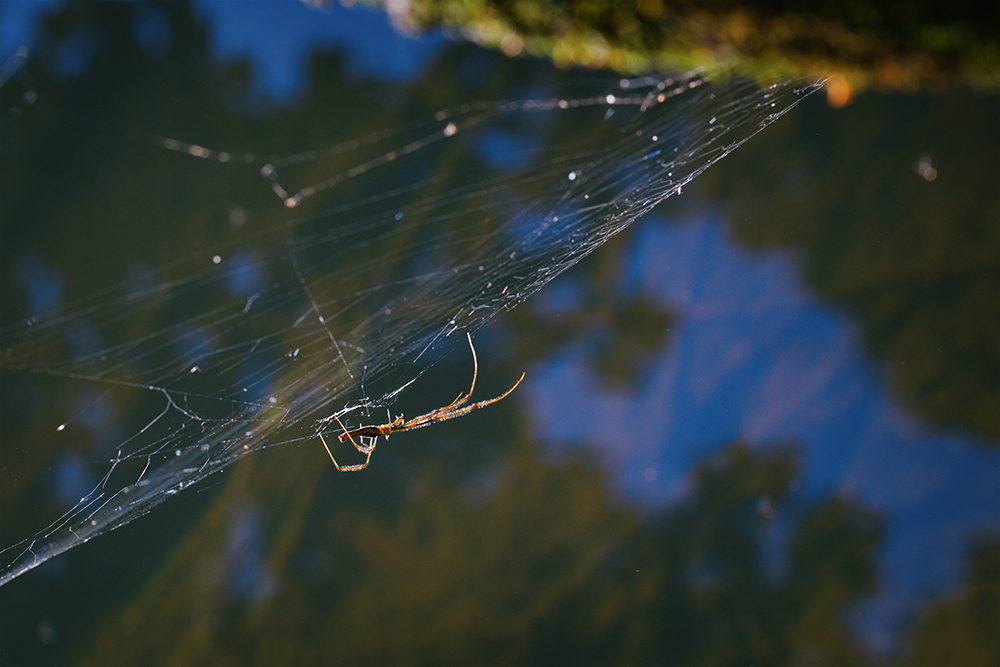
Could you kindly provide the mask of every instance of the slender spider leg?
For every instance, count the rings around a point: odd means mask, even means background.
[[[338,464],[332,454],[321,432],[319,436],[323,444],[335,467],[341,472],[348,471],[354,471],[361,470],[367,467],[370,461],[371,455],[374,449],[374,442],[371,448],[367,452],[366,460],[363,464],[343,465]],[[360,449],[360,451],[366,451]]]
[[[474,370],[471,385],[469,391],[463,395],[460,393],[458,397],[449,405],[434,412],[447,412],[457,408],[462,405],[471,398],[471,396],[474,391],[478,373],[478,361],[476,352],[471,338],[471,334],[467,332],[467,338],[469,342],[474,364]]]
[[[467,393],[460,393],[457,398],[448,405],[437,409],[420,417],[416,418],[408,423],[412,423],[418,420],[432,419],[440,414],[447,414],[461,406],[470,399],[475,387],[478,373],[478,364],[477,355],[470,335],[467,331],[467,338],[469,342],[474,364],[474,371],[470,389]]]
[[[514,385],[503,394],[494,398],[478,402],[467,406],[456,411],[447,417],[448,419],[455,417],[464,415],[473,410],[488,406],[501,400],[511,394],[519,385],[523,380],[527,373],[523,372],[522,375]]]
[[[363,443],[359,445],[353,438],[348,438],[358,451],[367,454],[374,450],[377,439],[377,437],[373,437],[370,445],[366,446],[364,445],[363,436],[359,435],[358,439]],[[342,429],[346,434],[347,430],[339,418],[335,417],[335,418]]]
[[[387,407],[387,413],[388,423],[392,425],[393,421],[390,410]],[[390,434],[391,436],[392,429],[388,430],[390,431],[384,434],[387,440]],[[403,418],[402,414],[396,421],[401,421]],[[346,428],[345,431],[346,433]]]
[[[361,446],[356,442],[352,436],[350,439],[353,445],[361,452],[367,454],[364,464],[341,465],[337,463],[322,433],[318,433],[322,443],[335,467],[341,472],[362,470],[368,466],[372,454],[375,448],[376,442],[375,438],[372,439],[371,445],[367,446],[363,446],[363,439]],[[346,433],[346,429],[338,417],[334,417]]]
[[[494,398],[474,403],[457,410],[441,415],[437,415],[432,419],[425,419],[428,415],[416,418],[405,424],[400,428],[395,430],[410,430],[426,426],[432,423],[449,420],[458,417],[463,416],[474,410],[493,404],[506,397],[515,390],[527,374],[523,373],[516,383],[508,390],[503,394]]]

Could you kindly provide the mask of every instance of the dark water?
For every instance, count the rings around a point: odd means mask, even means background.
[[[52,560],[0,589],[0,658],[4,664],[646,663],[692,665],[897,663],[995,665],[1000,658],[1000,207],[997,173],[999,99],[957,92],[906,96],[863,95],[847,109],[833,110],[817,94],[478,336],[483,391],[498,393],[524,369],[526,383],[502,403],[462,420],[392,438],[363,473],[338,475],[315,445],[266,449],[157,508],[150,515]],[[294,153],[407,122],[413,108],[447,109],[484,93],[510,99],[591,74],[559,71],[530,58],[513,61],[440,36],[399,37],[380,14],[334,7],[327,13],[292,4],[79,4],[44,15],[35,4],[4,4],[2,58],[26,40],[33,54],[0,90],[1,325],[123,281],[144,284],[146,271],[188,259],[240,230],[272,225],[284,213],[254,175],[166,153],[150,137],[175,137],[209,146],[252,145],[257,152]],[[4,488],[0,515],[5,543],[36,531],[86,491],[107,467],[101,443],[120,443],[142,425],[109,415],[84,383],[7,373],[0,388]],[[50,445],[54,413],[75,412],[85,420],[93,441],[61,450]],[[508,142],[531,141],[512,130],[483,141],[490,160],[508,171],[521,168]],[[470,370],[465,356],[443,370],[441,384],[464,389]]]

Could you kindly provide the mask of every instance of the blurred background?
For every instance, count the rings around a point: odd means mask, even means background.
[[[327,664],[474,663],[744,665],[997,665],[1000,658],[1000,228],[997,11],[986,3],[952,3],[947,10],[905,2],[881,10],[839,3],[808,13],[793,6],[692,7],[651,0],[626,8],[603,3],[502,5],[387,3],[386,8],[285,2],[14,2],[0,3],[0,326],[19,321],[40,307],[99,291],[223,241],[254,250],[253,230],[280,224],[285,209],[255,177],[168,153],[149,140],[156,136],[284,154],[335,144],[474,100],[515,99],[598,74],[580,67],[615,68],[623,74],[721,64],[746,77],[814,72],[835,77],[824,95],[815,95],[477,337],[483,397],[501,392],[525,369],[526,383],[505,401],[461,420],[392,438],[363,473],[338,474],[315,444],[265,449],[139,520],[50,561],[0,589],[0,660],[5,664]],[[0,388],[0,440],[4,473],[36,480],[27,492],[0,491],[2,531],[18,539],[46,524],[104,474],[108,462],[93,442],[124,440],[135,427],[125,415],[88,414],[91,441],[49,446],[52,417],[80,403],[81,387],[7,373]],[[510,145],[535,141],[530,127],[484,138],[481,159],[491,170],[518,170]],[[441,364],[441,385],[463,389],[470,379],[467,350]]]

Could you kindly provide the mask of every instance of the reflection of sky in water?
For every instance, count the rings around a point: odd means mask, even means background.
[[[966,536],[976,527],[998,527],[1000,451],[977,447],[972,437],[930,430],[899,408],[849,322],[830,305],[816,301],[801,284],[793,258],[784,252],[748,254],[731,244],[719,222],[709,219],[669,228],[650,219],[638,224],[626,279],[631,289],[667,304],[678,316],[668,348],[651,363],[636,394],[611,393],[588,368],[586,351],[573,348],[527,376],[530,405],[540,436],[556,443],[583,443],[599,450],[627,494],[654,507],[682,497],[691,484],[691,467],[724,445],[740,437],[758,445],[794,441],[803,445],[803,488],[811,497],[837,492],[874,506],[891,519],[884,553],[886,594],[869,608],[868,631],[882,634],[908,597],[958,581]],[[392,32],[385,15],[333,5],[322,12],[294,0],[279,3],[202,0],[199,12],[211,24],[214,53],[225,59],[246,58],[252,61],[258,87],[277,100],[287,100],[304,88],[309,54],[319,46],[343,49],[354,75],[406,80],[422,72],[444,41],[440,36],[411,40]],[[227,583],[245,600],[265,599],[278,585],[265,560],[265,535],[259,509],[250,506],[232,519],[225,557]],[[30,315],[59,306],[63,292],[62,276],[32,255],[13,265],[17,283],[26,291]],[[11,0],[0,4],[0,57],[7,58],[20,43],[31,43],[37,14],[57,3]],[[123,441],[114,404],[105,396],[74,396],[73,408],[101,446]],[[77,455],[68,455],[54,465],[56,495],[67,504],[93,489],[93,481]],[[485,137],[479,148],[496,167],[519,166],[525,147],[515,134]],[[231,257],[229,287],[236,295],[251,296],[262,279],[250,254]],[[151,51],[161,49],[172,38],[160,15],[143,10],[134,23],[137,36]],[[180,327],[172,333],[176,352],[193,361],[215,349],[207,334]],[[546,287],[533,302],[563,306],[580,300],[581,286],[570,278]],[[90,43],[81,37],[63,46],[56,64],[69,76],[85,65]],[[252,401],[271,393],[263,377],[263,357],[261,367],[240,367]],[[102,343],[89,328],[80,328],[68,340],[75,355],[86,354]],[[125,283],[130,294],[154,286],[152,269],[136,265]],[[539,218],[525,218],[517,231],[530,242],[546,242]],[[471,83],[484,74],[473,54],[463,72]],[[783,535],[777,530],[768,533],[780,546]]]
[[[22,45],[33,47],[39,31],[39,18],[50,11],[54,11],[63,4],[60,0],[6,0],[0,3],[0,62],[6,61]]]
[[[181,366],[186,367],[196,363],[200,360],[208,357],[217,349],[209,331],[185,324],[174,327],[173,346],[182,361]]]
[[[209,24],[215,57],[225,60],[245,58],[251,61],[257,87],[277,101],[286,101],[305,88],[308,58],[316,48],[338,48],[348,55],[348,67],[353,74],[390,80],[408,80],[419,75],[446,41],[439,35],[423,35],[418,39],[404,37],[393,30],[385,14],[362,8],[347,9],[334,2],[320,10],[298,0],[200,0],[197,13]],[[8,0],[0,4],[0,59],[7,60],[21,44],[34,47],[39,17],[61,6],[59,0]],[[139,42],[153,53],[164,51],[171,40],[169,23],[159,9],[145,5],[138,8],[133,28]],[[71,36],[60,45],[55,64],[60,75],[71,77],[81,73],[94,53],[97,36],[79,33]]]
[[[226,279],[229,290],[240,297],[249,297],[264,290],[264,280],[260,270],[260,260],[253,251],[241,251],[228,260]]]
[[[669,227],[651,217],[638,225],[628,265],[628,287],[666,304],[679,315],[669,346],[652,365],[635,395],[609,393],[586,364],[584,350],[572,350],[529,375],[535,423],[541,438],[557,443],[582,443],[597,448],[627,494],[653,506],[679,498],[690,487],[692,465],[724,445],[740,438],[758,445],[793,441],[802,445],[802,489],[811,496],[836,492],[884,511],[891,522],[884,552],[886,594],[870,606],[864,625],[878,644],[887,638],[894,611],[904,611],[906,598],[959,581],[966,537],[973,528],[1000,527],[1000,451],[979,447],[973,437],[931,430],[901,410],[866,355],[851,324],[828,305],[816,301],[801,284],[791,255],[777,252],[749,254],[733,245],[719,221],[709,218]]]
[[[94,451],[101,457],[111,454],[121,443],[125,437],[121,428],[118,409],[107,393],[96,393],[92,391],[86,391],[73,396],[68,410],[74,421],[91,433],[94,439]]]
[[[171,28],[169,20],[161,8],[150,5],[142,5],[138,7],[133,26],[134,33],[141,44],[147,49],[155,53],[163,53],[169,45],[172,38]]]
[[[56,495],[60,503],[66,508],[70,508],[95,489],[96,481],[92,477],[84,460],[78,454],[70,453],[59,458],[54,467],[55,482],[54,486]]]
[[[545,145],[550,139],[556,119],[556,115],[548,112],[511,113],[506,119],[506,127],[484,127],[475,129],[475,147],[479,155],[494,168],[507,170],[527,168],[538,158],[537,148]],[[544,88],[530,88],[519,92],[512,100],[546,99],[552,95],[552,90]],[[476,58],[468,57],[462,60],[476,63]]]
[[[87,318],[81,318],[70,323],[67,328],[66,340],[71,352],[72,358],[76,361],[92,357],[105,348],[105,342],[100,333]]]
[[[525,138],[511,133],[494,128],[489,128],[479,133],[476,144],[477,151],[491,166],[501,169],[514,169],[526,167],[529,163],[531,155]]]
[[[259,508],[254,505],[246,505],[234,517],[230,527],[224,555],[220,565],[227,578],[230,589],[240,597],[249,602],[263,601],[275,591],[277,586],[276,578],[267,565],[264,551],[267,545],[267,540]]]
[[[346,9],[333,2],[321,11],[298,0],[231,2],[227,0],[202,0],[198,5],[200,15],[207,18],[212,28],[212,47],[217,58],[228,59],[247,58],[252,62],[257,85],[277,100],[286,100],[302,90],[306,83],[306,69],[310,53],[317,48],[339,48],[348,54],[348,69],[356,74],[392,80],[409,79],[418,76],[444,43],[443,37],[406,38],[395,32],[384,14],[360,8]]]
[[[82,74],[89,65],[97,51],[97,41],[100,37],[91,31],[78,30],[62,40],[56,50],[54,64],[57,76],[68,78],[74,78]]]
[[[44,263],[33,253],[29,253],[19,261],[15,262],[15,283],[25,290],[27,298],[27,311],[30,317],[35,317],[42,314],[51,315],[59,314],[54,310],[61,307],[64,288],[62,272],[51,268]]]
[[[236,383],[241,387],[241,391],[237,395],[237,400],[244,401],[248,403],[261,403],[276,392],[275,384],[276,378],[273,372],[273,360],[264,355],[255,355],[239,365],[238,370],[239,378]]]
[[[585,282],[576,278],[575,274],[571,273],[556,280],[548,285],[531,299],[525,306],[546,314],[550,316],[571,313],[576,309],[583,307],[585,300]]]

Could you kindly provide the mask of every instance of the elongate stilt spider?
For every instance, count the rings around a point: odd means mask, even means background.
[[[339,418],[334,417],[344,431],[339,437],[340,442],[350,441],[358,451],[367,455],[364,464],[342,465],[337,463],[322,433],[318,434],[331,460],[339,471],[357,471],[367,467],[379,436],[389,437],[393,433],[425,427],[431,424],[463,416],[474,410],[498,402],[513,392],[525,377],[524,373],[510,389],[498,397],[466,405],[474,391],[478,370],[478,362],[470,334],[467,333],[474,364],[474,372],[470,389],[466,394],[461,394],[450,404],[405,422],[403,414],[392,420],[391,413],[387,412],[390,421],[382,425],[364,426],[348,431]],[[365,444],[365,438],[370,439],[370,444]]]

